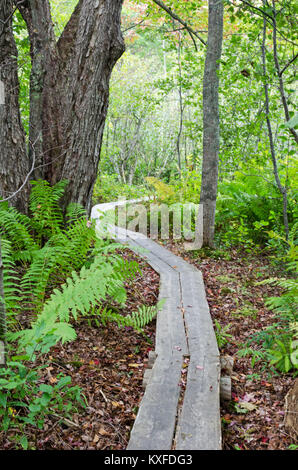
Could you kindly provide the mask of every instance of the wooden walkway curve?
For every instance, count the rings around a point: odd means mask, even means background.
[[[155,350],[156,357],[131,434],[127,450],[221,450],[220,395],[220,357],[207,301],[201,272],[193,266],[140,233],[132,232],[116,227],[115,238],[122,243],[126,243],[131,249],[138,252],[160,275],[160,283],[159,300],[165,299],[165,302],[157,317]],[[117,202],[93,206],[91,217],[97,220],[99,211],[104,212],[122,203]],[[180,387],[183,364],[188,364],[187,370],[183,377],[186,382],[185,391]],[[110,226],[111,231],[115,230],[115,226]],[[140,202],[136,200],[126,202]]]

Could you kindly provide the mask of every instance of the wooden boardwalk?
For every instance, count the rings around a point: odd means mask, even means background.
[[[211,319],[201,272],[185,261],[143,235],[117,228],[115,236],[121,243],[125,243],[145,259],[160,276],[159,300],[165,299],[165,302],[157,317],[155,353],[156,357],[131,434],[127,450],[221,450],[220,395],[220,359],[215,335]],[[97,210],[111,209],[116,203],[95,206],[92,211],[92,218],[96,218]],[[185,390],[181,390],[181,378],[186,381]],[[188,364],[186,372],[182,374],[183,365]]]

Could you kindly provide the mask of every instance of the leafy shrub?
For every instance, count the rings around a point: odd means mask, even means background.
[[[78,386],[71,386],[71,378],[60,374],[57,378],[57,383],[52,385],[41,383],[38,368],[27,366],[22,362],[16,360],[7,362],[7,367],[0,369],[0,409],[1,427],[6,432],[11,428],[16,428],[22,433],[24,432],[27,425],[35,426],[40,429],[43,428],[45,417],[50,415],[54,415],[62,420],[69,417],[81,407],[85,407],[87,403]],[[15,439],[20,441],[21,446],[26,449],[28,445],[25,435],[21,435],[17,434]]]
[[[259,358],[265,359],[273,367],[278,371],[282,373],[287,373],[298,369],[298,286],[297,277],[292,278],[271,278],[262,281],[257,284],[268,284],[277,286],[283,289],[283,293],[278,297],[271,297],[266,300],[266,306],[276,313],[276,322],[262,331],[253,335],[248,344],[255,342],[261,345],[262,351],[259,351]],[[289,246],[288,252],[284,257],[287,261],[288,269],[293,273],[297,274],[297,246],[290,240],[287,242]],[[257,353],[250,349],[246,352],[256,358]]]
[[[97,180],[94,189],[93,196],[93,200],[94,204],[106,202],[116,201],[120,198],[133,199],[137,199],[147,195],[149,190],[144,186],[135,186],[122,183],[119,182],[117,175],[102,174]]]

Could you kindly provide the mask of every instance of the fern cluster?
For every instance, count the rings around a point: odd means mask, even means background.
[[[73,271],[81,268],[89,255],[90,247],[96,240],[95,232],[92,227],[87,227],[86,213],[73,205],[67,210],[66,221],[59,206],[59,201],[62,197],[66,182],[61,182],[52,187],[44,181],[33,182],[30,200],[30,211],[31,217],[19,213],[16,209],[0,202],[0,234],[3,246],[9,248],[9,254],[4,253],[6,301],[8,305],[8,314],[13,313],[21,300],[24,305],[31,304],[38,314],[43,303],[48,285],[59,276],[65,277]],[[9,279],[17,281],[13,288],[13,296],[7,291]],[[18,269],[21,265],[25,274],[18,279]]]
[[[124,283],[135,275],[139,268],[136,262],[128,262],[115,252],[121,245],[101,240],[96,237],[94,225],[88,221],[84,210],[76,204],[71,204],[64,215],[58,204],[64,193],[66,182],[62,181],[51,187],[46,181],[33,182],[30,200],[30,216],[23,215],[5,203],[0,204],[0,234],[2,242],[2,255],[5,268],[4,275],[5,279],[4,286],[5,299],[9,321],[11,325],[21,309],[34,312],[33,322],[28,330],[18,331],[18,325],[14,321],[14,331],[8,335],[11,340],[18,339],[21,348],[26,347],[30,355],[37,351],[44,352],[59,340],[64,341],[73,340],[76,336],[73,324],[79,316],[88,316],[91,311],[96,312],[101,322],[114,321],[123,326],[131,326],[139,330],[157,314],[157,308],[145,307],[130,315],[125,317],[106,307],[104,303],[112,300],[121,306],[126,302],[126,292]]]

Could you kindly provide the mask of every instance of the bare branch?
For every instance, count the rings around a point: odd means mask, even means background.
[[[286,69],[293,63],[294,63],[298,56],[298,52],[283,68],[280,72],[280,76],[282,76]]]
[[[6,198],[4,199],[0,199],[0,203],[12,200],[24,187],[27,183],[29,179],[35,168],[35,162],[36,158],[35,157],[34,144],[32,144],[32,163],[30,171],[27,174],[21,186],[12,194]]]
[[[144,18],[139,22],[129,27],[124,30],[122,30],[122,33],[124,33],[141,25],[145,22],[149,15],[149,13],[147,13],[145,17],[146,18]]]

